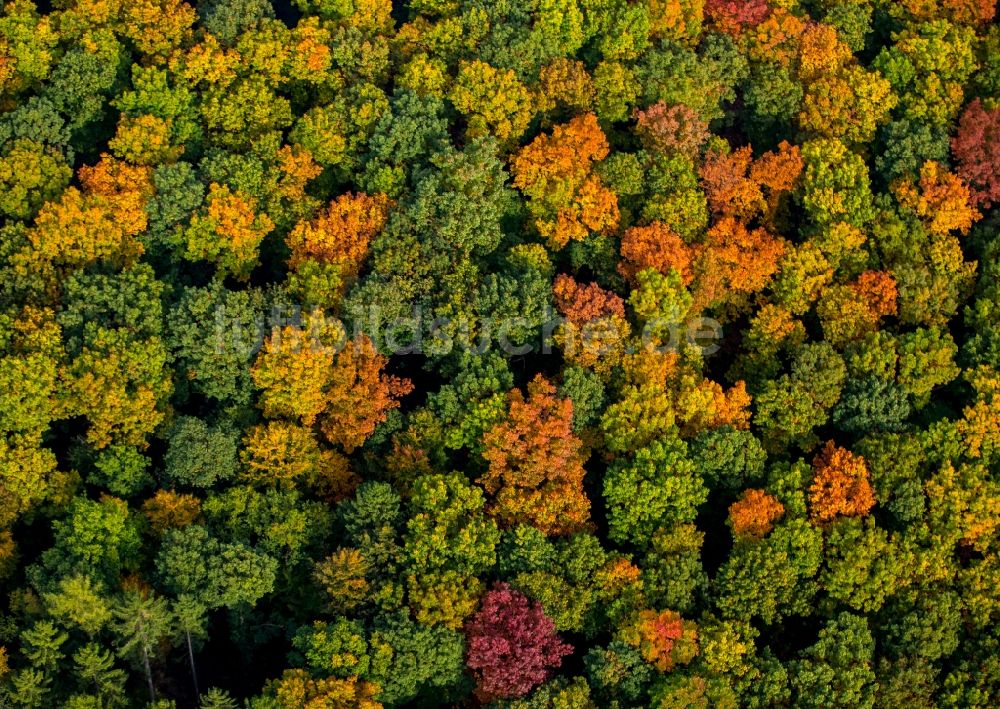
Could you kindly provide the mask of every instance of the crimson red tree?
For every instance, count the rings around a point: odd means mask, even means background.
[[[705,14],[718,29],[731,34],[737,34],[743,27],[755,27],[768,18],[772,11],[766,0],[708,0],[705,4]]]
[[[483,598],[480,608],[465,625],[467,641],[467,664],[474,674],[480,699],[486,701],[502,698],[523,696],[547,679],[561,664],[563,657],[571,653],[573,648],[558,637],[553,621],[545,615],[539,603],[530,601],[525,595],[504,583],[498,583]]]
[[[980,99],[976,98],[967,107],[960,119],[958,131],[952,142],[952,150],[957,160],[957,174],[968,183],[973,201],[979,206],[988,207],[992,204],[1000,201],[1000,106],[987,112],[983,107]]]

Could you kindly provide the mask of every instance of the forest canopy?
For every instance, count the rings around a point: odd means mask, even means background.
[[[364,709],[447,706],[516,709],[812,707],[989,709],[1000,704],[1000,36],[993,0],[185,0],[5,0],[0,11],[0,706],[30,709]]]

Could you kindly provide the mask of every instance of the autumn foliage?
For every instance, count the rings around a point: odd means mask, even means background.
[[[105,156],[96,166],[82,168],[80,172],[81,189],[69,187],[58,201],[48,203],[41,210],[29,235],[32,251],[25,257],[32,260],[41,259],[71,266],[82,266],[103,260],[124,264],[133,263],[145,250],[135,237],[146,228],[147,221],[145,203],[152,193],[151,177],[148,168],[134,167]]]
[[[201,504],[199,499],[193,495],[162,489],[157,491],[155,495],[144,502],[142,507],[142,511],[154,532],[161,533],[169,529],[182,527],[195,523],[201,513]]]
[[[864,458],[836,445],[832,442],[828,442],[821,452],[813,461],[813,481],[809,490],[810,513],[812,518],[819,522],[828,522],[839,516],[854,516],[865,515],[875,504],[874,493],[870,481],[868,468]]]
[[[622,636],[625,641],[637,648],[645,659],[661,671],[669,671],[677,665],[687,664],[698,654],[697,631],[694,623],[684,620],[676,611],[666,610],[662,611],[642,610],[630,625],[622,629]]]
[[[553,281],[553,299],[557,310],[567,320],[553,333],[566,358],[586,367],[602,368],[614,365],[623,351],[630,327],[625,317],[625,305],[620,296],[605,290],[595,283],[581,284],[568,275],[560,274]]]
[[[413,389],[409,381],[382,373],[388,359],[377,351],[367,335],[350,341],[339,351],[323,337],[292,327],[286,327],[268,340],[252,371],[255,384],[262,389],[261,406],[266,416],[299,418],[307,426],[319,420],[320,427],[328,441],[350,452],[362,443],[391,410],[399,405],[398,399]]]
[[[618,265],[618,271],[627,278],[634,279],[637,273],[647,268],[653,268],[664,274],[674,269],[681,277],[682,281],[687,286],[694,278],[692,263],[696,252],[667,226],[658,221],[648,225],[630,227],[623,235],[620,248],[622,260]]]
[[[783,505],[774,497],[760,489],[749,489],[744,491],[740,498],[729,507],[729,521],[735,537],[739,538],[758,539],[764,536],[773,529],[774,523],[782,517],[785,511]]]
[[[273,221],[265,214],[258,214],[257,200],[233,191],[227,186],[214,183],[210,186],[206,209],[193,219],[187,233],[186,257],[192,260],[204,260],[216,262],[222,269],[242,279],[248,278],[257,258],[258,250],[263,239],[274,227]]]
[[[311,429],[286,421],[276,420],[251,428],[244,439],[244,447],[240,454],[245,467],[244,476],[249,482],[270,487],[293,487],[300,484],[311,488],[322,496],[335,501],[345,498],[358,485],[358,479],[349,469],[347,459],[338,452],[321,447]]]
[[[957,161],[957,173],[967,184],[975,204],[988,207],[992,204],[1000,201],[1000,140],[1000,106],[985,110],[979,98],[975,98],[966,108],[960,118],[957,132],[950,145]]]
[[[708,140],[710,135],[707,123],[699,117],[697,113],[689,107],[682,104],[670,106],[661,101],[635,114],[637,133],[645,148],[666,154],[677,153],[695,158],[701,146]]]
[[[596,319],[615,316],[623,318],[625,314],[624,303],[620,297],[603,289],[596,283],[580,284],[569,275],[559,274],[553,284],[553,293],[557,309],[572,323],[580,325]]]
[[[531,524],[547,534],[567,534],[584,529],[589,517],[589,503],[583,489],[585,455],[580,441],[572,430],[573,403],[570,399],[558,397],[554,386],[539,375],[527,386],[527,397],[518,389],[508,395],[508,419],[494,427],[483,437],[483,456],[489,464],[488,470],[479,480],[493,498],[489,506],[491,513],[503,525],[522,523]]]
[[[556,247],[563,246],[571,239],[583,239],[589,233],[608,233],[618,225],[619,213],[616,195],[605,187],[591,168],[608,154],[609,146],[594,114],[587,113],[554,128],[551,135],[541,135],[515,155],[510,166],[515,184],[529,199],[529,208],[535,217],[535,225],[543,237]]]
[[[722,31],[736,33],[745,28],[753,28],[763,22],[772,11],[766,0],[751,0],[745,3],[738,0],[707,0],[705,4],[705,13],[712,23]]]
[[[1000,83],[1000,37],[994,0],[7,0],[0,14],[0,708],[368,709],[437,706],[503,709],[1000,707]]]
[[[303,670],[287,670],[280,679],[273,682],[273,693],[283,706],[294,707],[350,706],[359,709],[379,709],[382,705],[375,699],[379,692],[379,686],[369,682],[359,681],[356,676],[345,679],[333,678],[315,679]]]
[[[552,621],[544,613],[539,603],[531,600],[505,583],[499,583],[484,595],[479,609],[465,625],[464,631],[468,641],[467,664],[476,678],[477,693],[483,701],[522,696],[549,677],[552,671],[560,666],[563,658],[572,652],[572,647],[558,638]]]
[[[752,147],[745,146],[727,153],[712,151],[707,155],[699,173],[711,210],[720,217],[734,217],[741,220],[748,220],[763,212],[772,214],[781,196],[795,188],[803,168],[803,163],[798,147],[783,141],[776,151],[765,153],[755,160],[752,155]]]
[[[288,264],[294,268],[306,260],[311,259],[339,265],[343,278],[350,279],[356,277],[372,240],[384,227],[387,221],[390,202],[384,194],[367,195],[362,193],[356,195],[348,194],[342,195],[332,202],[325,211],[313,220],[299,223],[289,234],[287,239],[291,254]]]
[[[327,406],[325,396],[335,355],[333,348],[307,336],[298,328],[289,326],[269,337],[251,372],[255,384],[263,390],[259,403],[265,415],[270,418],[282,417],[297,418],[307,425],[312,425]]]
[[[764,288],[779,268],[779,262],[787,248],[782,239],[763,228],[748,229],[745,224],[731,217],[724,217],[709,230],[707,247],[703,249],[696,267],[698,274],[698,303],[710,304],[718,301],[730,293],[752,293]]]
[[[928,161],[921,167],[919,181],[915,184],[910,181],[904,181],[895,185],[896,196],[900,203],[927,223],[928,230],[936,234],[945,234],[953,230],[965,234],[982,215],[972,206],[973,196],[966,184],[955,175],[948,172],[937,162]]]
[[[905,0],[899,4],[898,11],[922,20],[930,20],[941,17],[945,17],[953,22],[967,24],[987,23],[995,17],[996,5],[989,0]]]
[[[877,320],[879,318],[897,314],[898,287],[895,280],[891,274],[881,271],[868,271],[860,275],[851,285],[861,302],[865,303],[873,318]]]
[[[700,170],[700,176],[705,189],[710,209],[715,215],[747,219],[759,212],[763,207],[763,196],[759,184],[750,178],[748,174],[752,161],[752,147],[746,146],[727,153],[713,152],[709,154]]]
[[[399,406],[399,398],[409,393],[413,387],[411,381],[382,373],[389,359],[378,352],[369,338],[363,336],[347,343],[344,349],[337,355],[329,372],[325,416],[321,424],[321,429],[329,441],[339,445],[349,453],[362,444],[365,440],[385,418],[390,410]]]

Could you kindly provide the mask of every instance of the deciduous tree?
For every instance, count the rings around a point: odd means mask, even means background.
[[[729,522],[735,538],[759,539],[771,531],[775,522],[782,518],[785,511],[784,506],[775,498],[763,490],[755,489],[748,489],[743,492],[740,498],[729,507]]]
[[[487,509],[504,526],[522,523],[532,524],[547,534],[566,534],[582,529],[588,520],[590,503],[583,489],[585,455],[582,450],[582,443],[572,430],[572,400],[556,397],[556,388],[539,374],[527,387],[527,397],[517,388],[508,395],[508,420],[498,424],[484,435],[482,454],[490,466],[479,481],[493,498]]]
[[[523,696],[550,676],[552,671],[560,666],[563,657],[571,653],[573,649],[556,635],[553,623],[543,612],[539,604],[503,583],[499,583],[482,598],[481,607],[465,625],[468,647],[466,662],[477,680],[477,692],[482,699],[489,700]]]
[[[875,504],[874,493],[871,486],[868,468],[864,458],[836,445],[829,440],[823,450],[813,461],[814,478],[810,488],[810,513],[813,519],[822,522],[828,522],[839,516],[852,516],[865,515]]]
[[[1000,171],[997,167],[1000,162],[1000,106],[987,110],[983,108],[982,101],[976,97],[969,104],[960,117],[957,132],[951,143],[951,148],[957,161],[957,173],[969,187],[972,198],[976,205],[987,207],[1000,200]]]
[[[593,165],[606,157],[609,150],[607,141],[593,114],[585,114],[554,128],[551,134],[540,135],[513,157],[511,167],[514,183],[529,199],[529,208],[535,217],[536,227],[554,248],[562,247],[571,239],[583,239],[589,233],[607,233],[618,225],[619,214],[616,196],[602,184],[600,178],[592,172]]]

